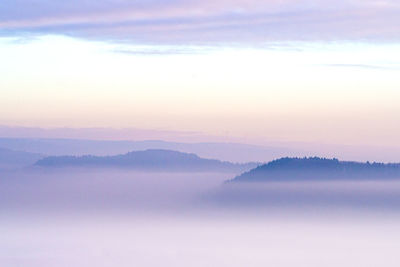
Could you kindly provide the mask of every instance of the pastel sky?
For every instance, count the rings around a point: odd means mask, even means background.
[[[243,137],[256,142],[271,141],[311,141],[328,143],[400,146],[400,2],[392,0],[305,1],[289,0],[258,1],[252,0],[190,0],[182,1],[72,0],[68,1],[32,0],[2,0],[0,6],[0,125],[39,127],[101,127],[157,129],[172,131],[193,131],[211,135]]]

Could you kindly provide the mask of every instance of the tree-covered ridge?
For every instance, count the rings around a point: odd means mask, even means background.
[[[373,163],[367,162],[366,163],[349,161],[340,161],[337,159],[332,159],[316,157],[292,158],[287,157],[275,160],[260,166],[233,179],[232,181],[257,181],[280,180],[278,181],[305,179],[318,179],[322,180],[329,179],[350,179],[355,178],[359,179],[378,178],[391,178],[400,177],[400,164],[391,163],[387,164],[374,162]]]
[[[264,169],[271,169],[284,167],[294,169],[310,168],[323,169],[377,169],[388,168],[390,169],[395,168],[399,168],[400,164],[396,163],[389,163],[387,164],[374,162],[372,163],[368,162],[364,163],[363,162],[347,161],[340,161],[334,157],[333,159],[317,157],[305,157],[301,158],[295,157],[296,158],[284,157],[286,158],[281,158],[260,166],[257,168]]]
[[[124,154],[112,156],[94,156],[90,155],[82,156],[55,156],[47,157],[36,162],[35,166],[48,167],[107,167],[130,168],[148,170],[173,170],[196,171],[214,171],[218,170],[235,171],[244,171],[255,167],[256,163],[238,164],[211,159],[203,159],[194,154],[168,150],[156,149],[148,149],[150,150],[139,151],[135,151]]]

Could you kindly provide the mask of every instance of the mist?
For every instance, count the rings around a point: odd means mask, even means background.
[[[109,0],[1,0],[0,8],[0,267],[342,267],[399,267],[400,219],[400,33],[400,0],[394,0],[278,0],[163,1]]]
[[[342,264],[354,266],[380,266],[383,257],[387,266],[396,266],[397,245],[400,240],[399,212],[400,194],[400,182],[395,180],[379,181],[308,181],[253,183],[225,183],[240,173],[142,172],[133,170],[68,168],[55,169],[31,168],[2,172],[0,176],[0,265],[5,266],[150,266],[267,266],[337,266]]]
[[[157,172],[139,171],[113,168],[105,169],[75,168],[49,169],[34,167],[23,170],[5,172],[0,182],[0,206],[3,211],[30,213],[45,212],[66,214],[64,212],[81,214],[83,213],[106,214],[114,212],[120,212],[124,214],[143,212],[153,213],[164,212],[172,212],[176,210],[191,209],[193,204],[199,201],[200,196],[219,186],[225,180],[231,177],[235,173],[173,172]]]

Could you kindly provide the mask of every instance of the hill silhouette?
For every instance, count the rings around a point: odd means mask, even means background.
[[[349,179],[377,179],[400,178],[400,164],[369,163],[369,162],[364,163],[348,161],[340,161],[337,159],[331,159],[315,157],[303,158],[291,158],[287,157],[272,161],[266,164],[259,166],[232,179],[231,182],[253,182],[276,181],[316,180]]]
[[[131,140],[93,140],[71,139],[21,138],[0,138],[0,147],[16,150],[43,154],[49,156],[62,156],[67,155],[80,156],[87,155],[102,156],[124,154],[133,151],[141,151],[151,149],[158,149],[178,151],[186,153],[194,153],[203,158],[218,159],[222,161],[237,162],[257,162],[261,161],[266,162],[278,157],[304,154],[302,150],[298,149],[290,149],[280,145],[264,146],[252,145],[236,143],[214,142],[185,143],[157,140],[129,141]]]
[[[61,167],[70,167],[101,168],[105,167],[134,169],[156,171],[229,171],[242,172],[258,166],[254,163],[238,164],[229,162],[225,162],[213,159],[206,159],[198,157],[196,154],[179,152],[177,151],[157,149],[148,149],[150,150],[139,151],[135,151],[124,154],[112,156],[94,156],[90,155],[84,156],[52,156],[44,158],[36,162],[35,166],[58,168]]]

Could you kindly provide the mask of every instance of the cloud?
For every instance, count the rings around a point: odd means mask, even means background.
[[[144,47],[142,48],[138,47],[134,47],[132,48],[119,48],[112,50],[112,52],[125,54],[130,55],[142,55],[146,56],[151,55],[158,55],[156,56],[165,55],[184,55],[203,54],[207,52],[212,50],[208,49],[205,50],[198,47],[179,47],[175,48],[165,47],[152,48]]]
[[[400,68],[399,66],[390,66],[376,65],[358,64],[326,64],[323,66],[332,67],[336,67],[355,68],[370,69],[379,70],[399,70]]]
[[[319,0],[310,1],[280,0],[261,1],[251,0],[226,0],[214,1],[208,0],[166,1],[156,0],[138,1],[116,0],[57,1],[41,0],[3,0],[0,7],[2,11],[0,17],[0,34],[5,35],[38,34],[61,34],[85,38],[104,39],[138,43],[187,44],[215,44],[219,43],[256,44],[270,42],[293,41],[349,41],[395,42],[400,41],[399,29],[400,25],[400,4],[393,0],[349,0],[345,1]]]

